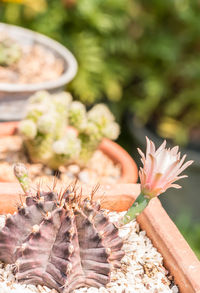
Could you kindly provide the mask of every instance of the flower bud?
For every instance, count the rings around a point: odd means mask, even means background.
[[[46,115],[42,115],[38,120],[37,127],[38,127],[38,131],[45,134],[52,133],[54,131],[55,127],[55,120],[56,120],[54,116],[55,116],[57,115],[48,114],[44,114]]]
[[[28,120],[24,120],[20,122],[19,126],[19,130],[21,134],[25,136],[25,137],[29,139],[32,139],[36,136],[37,132],[37,128],[35,123],[31,120],[27,119]]]
[[[68,115],[69,120],[69,124],[72,126],[76,127],[77,129],[81,129],[85,127],[87,122],[86,112],[86,108],[85,107],[81,102],[76,101],[71,103]]]
[[[48,102],[51,97],[51,95],[46,91],[39,91],[37,92],[29,98],[29,103],[31,104],[35,104],[48,103]]]
[[[79,139],[76,136],[72,135],[65,136],[65,137],[60,140],[58,140],[54,142],[52,147],[55,153],[60,155],[64,155],[70,158],[71,159],[75,159],[79,156],[81,149],[81,143]]]
[[[55,102],[61,104],[66,107],[67,107],[71,104],[72,100],[72,95],[68,92],[61,92],[57,94],[54,94],[53,98]]]
[[[112,140],[116,140],[118,137],[120,133],[120,129],[119,125],[115,122],[111,122],[111,123],[107,125],[103,131],[104,137],[106,137]]]
[[[102,104],[96,104],[88,113],[88,120],[93,122],[95,123],[101,128],[105,127],[108,123],[114,121],[114,116],[110,111],[106,105]]]

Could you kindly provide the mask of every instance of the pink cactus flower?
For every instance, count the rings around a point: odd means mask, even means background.
[[[138,151],[141,156],[141,160],[143,164],[143,169],[141,166],[139,173],[141,184],[141,192],[146,196],[150,198],[157,196],[162,193],[166,191],[168,188],[172,187],[177,188],[181,188],[181,186],[177,184],[172,184],[176,181],[182,178],[187,177],[187,175],[178,176],[184,170],[190,165],[191,165],[193,161],[184,162],[186,155],[180,158],[180,152],[178,152],[178,145],[170,149],[165,148],[166,144],[165,140],[160,147],[156,150],[153,142],[146,137],[147,143],[146,154],[146,158],[143,152],[139,148]]]

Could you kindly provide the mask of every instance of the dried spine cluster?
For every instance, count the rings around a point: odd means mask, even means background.
[[[64,193],[59,195],[55,192],[38,192],[37,196],[27,195],[25,204],[19,208],[17,213],[8,216],[4,227],[0,232],[0,260],[6,263],[12,263],[16,265],[16,277],[18,281],[28,284],[35,284],[45,285],[50,288],[54,288],[59,292],[68,293],[79,287],[86,286],[100,287],[106,285],[110,280],[110,274],[112,267],[119,267],[121,259],[124,255],[122,248],[123,243],[121,239],[118,235],[118,230],[113,223],[109,222],[108,218],[100,208],[100,205],[94,202],[90,199],[81,200],[81,197],[76,195],[75,190],[70,191],[70,187]]]

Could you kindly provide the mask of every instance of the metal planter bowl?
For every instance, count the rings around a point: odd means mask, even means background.
[[[42,90],[46,90],[52,92],[58,92],[63,90],[64,86],[72,80],[76,74],[77,70],[77,64],[76,60],[70,51],[63,46],[57,42],[45,36],[27,29],[22,28],[17,26],[0,23],[0,33],[5,32],[10,37],[15,40],[23,46],[23,44],[26,45],[38,44],[44,47],[55,55],[62,59],[64,63],[64,70],[61,76],[56,79],[55,80],[32,84],[20,84],[0,83],[0,121],[18,120],[23,118],[25,111],[26,105],[26,101],[28,97],[37,91]]]

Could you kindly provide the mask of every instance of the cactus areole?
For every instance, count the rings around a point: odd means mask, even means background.
[[[81,195],[76,194],[75,188],[67,188],[61,195],[53,191],[47,192],[38,192],[34,196],[29,192],[26,193],[26,203],[18,208],[18,212],[13,215],[8,215],[6,219],[5,225],[0,232],[0,260],[6,263],[15,264],[16,279],[20,282],[27,284],[44,285],[65,293],[71,292],[75,289],[84,286],[98,287],[105,286],[110,280],[110,273],[112,268],[120,267],[120,262],[124,254],[122,247],[123,243],[121,239],[118,235],[118,229],[114,224],[110,222],[104,211],[100,209],[100,205],[92,200],[92,196],[87,199],[81,199]]]

